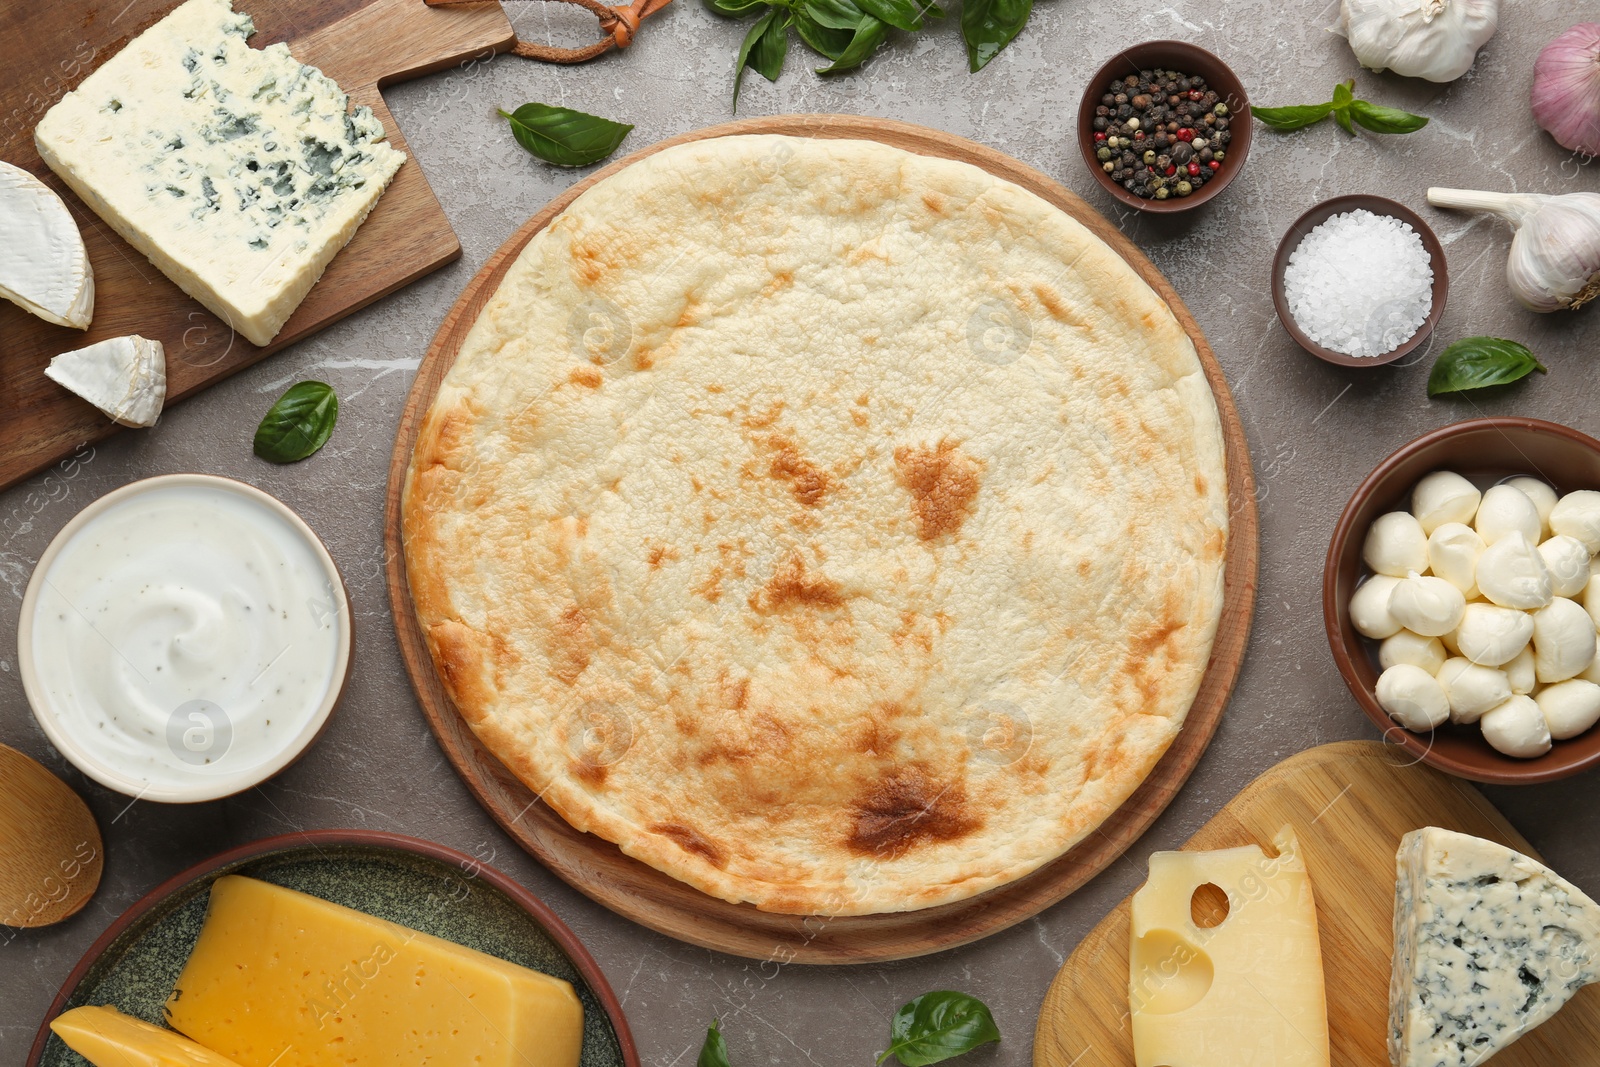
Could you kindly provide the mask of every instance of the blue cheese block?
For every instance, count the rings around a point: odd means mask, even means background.
[[[126,46],[47,112],[34,133],[41,156],[103,219],[175,283],[257,346],[273,339],[340,249],[350,240],[406,157],[384,142],[383,126],[366,106],[347,111],[348,97],[329,77],[293,58],[283,43],[256,50],[246,44],[255,27],[248,15],[233,12],[230,0],[188,0]]]
[[[1543,865],[1503,845],[1430,826],[1404,836],[1398,853],[1389,1050],[1393,1067],[1475,1067],[1554,1015],[1581,988],[1600,979],[1600,905]]]

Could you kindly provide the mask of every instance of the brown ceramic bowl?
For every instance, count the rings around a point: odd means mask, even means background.
[[[1117,54],[1094,75],[1082,95],[1078,114],[1077,135],[1083,159],[1097,182],[1119,202],[1137,210],[1158,214],[1175,214],[1193,209],[1219,196],[1245,165],[1250,147],[1252,128],[1247,95],[1241,81],[1221,59],[1203,48],[1181,41],[1155,41],[1136,45]],[[1112,80],[1156,68],[1174,70],[1204,79],[1209,87],[1218,93],[1238,120],[1229,124],[1233,136],[1227,147],[1227,158],[1214,179],[1189,197],[1160,200],[1137,197],[1111,180],[1096,157],[1093,123],[1097,106]]]
[[[1485,741],[1477,728],[1445,725],[1427,734],[1413,733],[1398,726],[1379,705],[1373,692],[1379,673],[1376,659],[1378,642],[1360,636],[1350,622],[1348,604],[1360,580],[1369,573],[1360,556],[1367,529],[1378,516],[1394,510],[1408,510],[1412,489],[1425,474],[1442,469],[1454,470],[1483,486],[1521,474],[1543,478],[1560,493],[1600,487],[1600,442],[1563,425],[1528,418],[1500,417],[1468,420],[1436,430],[1405,445],[1382,462],[1357,488],[1336,525],[1328,551],[1323,581],[1324,621],[1333,657],[1349,689],[1388,742],[1398,744],[1420,760],[1453,775],[1489,784],[1532,784],[1567,777],[1600,763],[1600,726],[1569,740],[1555,742],[1551,751],[1536,759],[1517,759],[1500,754]]]
[[[1280,243],[1272,268],[1272,293],[1278,316],[1287,332],[1308,352],[1330,363],[1353,367],[1374,367],[1395,362],[1410,354],[1427,341],[1445,310],[1449,285],[1447,257],[1436,235],[1420,216],[1396,201],[1370,195],[1350,195],[1329,200],[1317,205],[1300,217],[1289,229]],[[1420,237],[1431,259],[1434,275],[1431,308],[1428,317],[1412,338],[1390,353],[1370,358],[1350,356],[1316,344],[1298,325],[1288,307],[1284,278],[1290,257],[1312,230],[1332,216],[1360,209],[1396,218],[1410,225]]]

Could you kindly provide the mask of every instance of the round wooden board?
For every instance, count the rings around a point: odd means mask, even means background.
[[[1062,185],[999,152],[943,132],[899,122],[840,115],[796,115],[738,121],[670,138],[604,168],[569,189],[526,223],[491,257],[455,303],[423,359],[401,418],[390,470],[386,509],[387,578],[400,649],[422,707],[449,760],[496,822],[553,872],[600,904],[649,928],[693,944],[756,959],[821,964],[884,961],[926,954],[974,941],[1035,915],[1080,887],[1122,853],[1172,800],[1213,736],[1241,665],[1254,606],[1258,549],[1254,485],[1246,440],[1220,367],[1195,321],[1168,282],[1120,231]],[[622,854],[611,842],[575,830],[543,803],[481,745],[443,692],[415,616],[406,578],[399,513],[400,496],[419,425],[473,323],[526,243],[589,187],[659,150],[686,142],[728,135],[771,133],[808,137],[870,139],[908,151],[967,162],[1031,191],[1084,224],[1120,254],[1169,305],[1198,350],[1220,412],[1227,452],[1231,524],[1221,620],[1207,673],[1180,735],[1141,787],[1087,841],[1023,879],[965,901],[914,912],[857,917],[808,917],[773,914],[715,899]]]

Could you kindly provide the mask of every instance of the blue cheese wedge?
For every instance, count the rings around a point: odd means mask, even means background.
[[[153,427],[163,407],[166,393],[165,350],[161,342],[134,335],[110,339],[55,356],[44,372],[48,377],[95,406],[121,425],[136,427]]]
[[[1600,905],[1543,865],[1503,845],[1430,826],[1404,836],[1398,853],[1389,1050],[1393,1067],[1475,1067],[1553,1016],[1578,990],[1600,978]]]
[[[246,44],[255,27],[247,14],[233,12],[230,0],[188,0],[126,46],[47,112],[34,133],[41,157],[91,208],[183,290],[257,346],[270,342],[373,207],[406,156],[385,143],[382,125],[366,106],[347,111],[348,97],[329,77],[294,59],[283,43],[256,50]]]
[[[0,161],[0,296],[48,322],[85,330],[91,322],[95,295],[93,274],[79,229],[59,195],[25,170]]]

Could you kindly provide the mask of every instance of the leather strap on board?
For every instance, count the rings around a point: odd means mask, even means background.
[[[602,32],[606,34],[601,40],[581,48],[563,48],[516,39],[511,52],[517,55],[550,63],[573,64],[589,61],[614,48],[626,48],[631,42],[643,20],[666,6],[672,0],[635,0],[631,5],[611,7],[596,0],[561,0],[586,8],[597,16]],[[447,6],[464,3],[476,3],[482,0],[425,0],[428,6]]]

